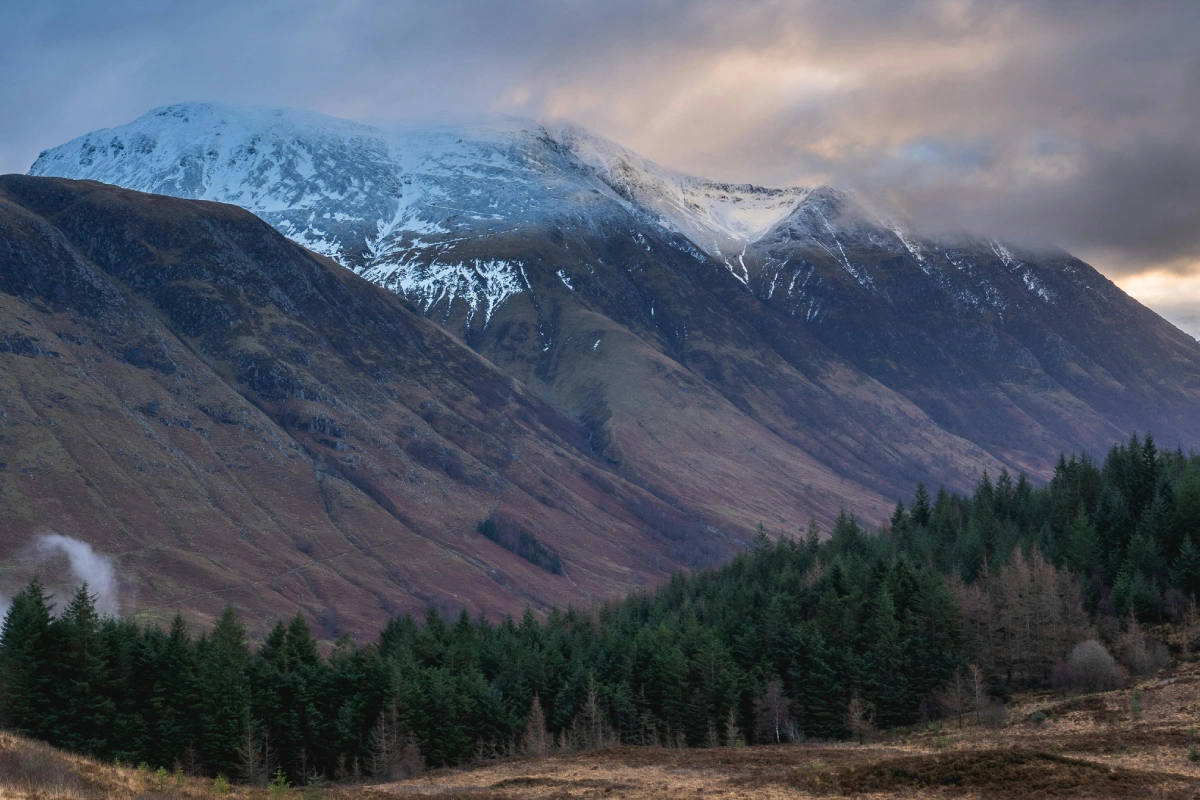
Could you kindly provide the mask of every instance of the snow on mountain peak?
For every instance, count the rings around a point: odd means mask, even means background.
[[[551,134],[622,197],[658,214],[661,222],[683,234],[714,256],[739,250],[760,237],[789,214],[811,191],[802,187],[769,188],[746,184],[723,183],[671,171],[619,145],[576,126],[564,125]]]
[[[516,261],[455,259],[454,243],[528,225],[543,225],[577,212],[580,199],[599,195],[648,215],[665,228],[683,234],[714,256],[728,260],[790,214],[809,194],[809,189],[726,184],[673,172],[576,126],[549,127],[513,117],[466,125],[370,125],[300,110],[234,106],[212,103],[184,103],[155,109],[124,126],[96,131],[40,154],[29,174],[95,180],[146,192],[236,204],[261,217],[285,235],[426,307],[444,298],[461,299],[484,321],[509,297],[529,288]]]

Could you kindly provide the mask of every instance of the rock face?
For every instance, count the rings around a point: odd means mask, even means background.
[[[302,112],[187,104],[156,110],[122,128],[99,131],[41,154],[31,173],[98,180],[143,191],[241,205],[290,237],[404,299],[526,388],[512,391],[580,425],[581,457],[686,520],[657,527],[698,532],[661,566],[717,558],[724,542],[745,541],[759,521],[771,532],[800,530],[812,514],[827,522],[843,504],[875,523],[921,479],[964,488],[983,470],[1021,469],[1046,478],[1059,449],[1097,454],[1131,431],[1153,431],[1162,445],[1200,445],[1200,345],[1122,293],[1093,269],[1064,253],[1027,253],[997,242],[923,239],[828,187],[774,189],[718,183],[671,172],[583,130],[510,120],[474,126],[381,129]],[[372,347],[374,334],[336,308],[323,314],[342,314],[338,338]],[[219,303],[195,302],[194,326],[224,314]],[[626,537],[602,519],[594,522],[597,535],[618,543]],[[478,509],[456,523],[468,538]],[[654,564],[664,548],[639,550]],[[339,302],[315,294],[312,307]]]

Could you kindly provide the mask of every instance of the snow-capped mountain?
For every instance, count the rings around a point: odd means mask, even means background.
[[[33,175],[93,179],[151,193],[237,204],[251,211],[300,244],[325,255],[428,308],[442,301],[463,300],[486,321],[506,299],[528,287],[518,263],[504,259],[446,259],[464,237],[485,237],[522,226],[577,222],[581,204],[592,215],[608,204],[589,203],[590,196],[647,211],[660,225],[682,234],[744,276],[744,267],[731,260],[802,202],[810,190],[723,184],[669,171],[609,141],[574,126],[549,127],[510,118],[474,125],[381,128],[303,111],[188,103],[154,110],[127,125],[94,132],[43,153],[29,171]]]
[[[911,476],[952,475],[1003,465],[1047,475],[1055,449],[1097,452],[1133,430],[1154,430],[1166,443],[1200,447],[1200,345],[1121,292],[1091,267],[1063,252],[1037,253],[970,236],[926,238],[834,188],[731,185],[676,173],[580,128],[510,119],[458,126],[370,126],[304,112],[191,103],[155,110],[123,127],[91,133],[41,154],[31,174],[99,180],[138,190],[238,204],[254,212],[283,234],[402,296],[510,374],[536,386],[589,427],[592,446],[601,457],[660,482],[715,515],[752,525],[757,508],[836,510],[845,490],[791,476],[833,470],[889,497],[901,492]],[[713,452],[729,459],[721,485],[690,483],[710,471]]]
[[[737,253],[756,240],[791,213],[812,190],[804,187],[769,188],[746,184],[723,183],[674,172],[579,127],[567,125],[554,129],[553,137],[622,197],[658,215],[661,224],[682,233],[711,255],[721,258]]]

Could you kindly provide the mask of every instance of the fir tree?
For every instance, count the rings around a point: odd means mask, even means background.
[[[918,483],[911,511],[911,517],[914,524],[921,527],[928,527],[931,519],[931,512],[929,496],[924,483]]]
[[[35,577],[30,583],[15,596],[5,617],[0,638],[0,722],[18,733],[49,740],[57,717],[50,704],[54,680],[51,669],[56,656],[50,641],[51,610],[50,597]]]
[[[1194,599],[1200,594],[1200,549],[1194,545],[1190,533],[1184,539],[1172,568],[1172,582],[1187,598]]]

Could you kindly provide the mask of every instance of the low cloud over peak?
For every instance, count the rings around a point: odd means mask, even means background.
[[[301,107],[352,118],[403,119],[421,115],[507,113],[544,118],[570,118],[665,165],[707,177],[772,185],[830,183],[894,205],[927,229],[961,229],[1033,243],[1054,243],[1097,260],[1116,279],[1153,270],[1187,276],[1200,262],[1200,79],[1200,3],[1170,1],[896,0],[751,0],[734,4],[714,0],[453,2],[438,4],[371,0],[336,9],[311,1],[179,5],[120,0],[102,7],[59,0],[8,11],[13,31],[0,64],[14,79],[0,88],[8,123],[0,136],[0,171],[24,171],[42,149],[89,130],[128,121],[151,107],[191,98]]]

